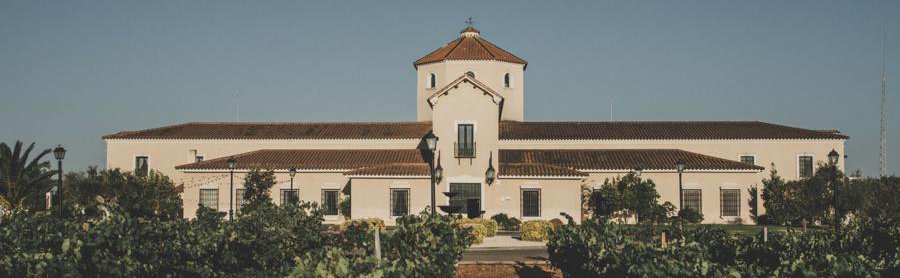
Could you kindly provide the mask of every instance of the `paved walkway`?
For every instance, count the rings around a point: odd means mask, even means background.
[[[545,247],[547,243],[546,241],[534,242],[536,241],[528,241],[520,240],[516,234],[516,236],[510,235],[501,235],[499,234],[493,237],[486,237],[482,243],[473,245],[469,248],[472,249],[493,248],[526,247]]]

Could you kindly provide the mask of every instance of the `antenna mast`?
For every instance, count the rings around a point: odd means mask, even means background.
[[[882,177],[886,176],[887,166],[887,154],[886,145],[887,141],[886,134],[886,85],[885,62],[885,49],[886,33],[883,25],[882,48],[882,76],[881,97],[880,142],[880,176]]]

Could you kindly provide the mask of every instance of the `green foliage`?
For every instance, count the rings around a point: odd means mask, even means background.
[[[342,200],[339,204],[339,213],[346,218],[352,217],[351,216],[351,201],[350,196],[348,196]]]
[[[667,210],[667,207],[662,207],[658,202],[659,195],[656,189],[655,183],[651,180],[644,180],[636,176],[632,172],[621,178],[607,179],[598,191],[592,192],[589,204],[593,211],[593,215],[605,221],[614,218],[628,218],[636,215],[638,222],[655,222],[666,221],[671,212]]]
[[[52,188],[51,178],[59,171],[50,170],[50,162],[40,160],[52,151],[47,149],[41,151],[29,160],[34,147],[34,142],[24,149],[22,141],[17,141],[11,149],[6,143],[0,143],[0,215],[18,208],[23,208],[31,210],[39,210],[45,207],[44,194]]]
[[[552,235],[548,244],[549,257],[552,264],[570,277],[875,277],[897,272],[900,261],[897,256],[900,246],[900,226],[888,218],[870,219],[858,219],[838,238],[825,231],[802,233],[795,231],[769,234],[769,242],[764,242],[761,235],[749,236],[731,236],[723,229],[704,226],[686,229],[683,241],[666,226],[632,226],[610,224],[599,221],[588,221],[576,226],[570,218],[570,223]],[[662,248],[660,240],[663,232],[669,234],[667,248]]]
[[[373,218],[360,218],[342,222],[340,225],[340,231],[347,231],[348,227],[355,226],[359,227],[364,225],[366,230],[376,227],[379,229],[384,230],[385,224],[383,220],[379,218]]]
[[[114,209],[135,218],[159,218],[165,220],[181,219],[182,215],[182,200],[179,195],[183,187],[174,185],[169,178],[155,171],[151,171],[148,175],[137,176],[129,172],[123,172],[117,169],[99,171],[96,167],[90,167],[87,171],[79,173],[69,173],[66,177],[64,186],[65,190],[65,205],[69,208],[67,217],[76,217],[83,221],[107,216]]]
[[[520,232],[522,240],[533,241],[543,241],[548,239],[548,234],[551,234],[552,225],[549,221],[543,220],[530,220],[526,221],[521,225]]]
[[[679,211],[679,218],[683,220],[686,223],[698,223],[702,222],[703,218],[703,217],[702,213],[696,211],[696,210],[688,208],[689,209],[684,209]]]
[[[490,218],[497,223],[498,227],[504,230],[511,231],[519,230],[519,226],[521,225],[521,221],[514,217],[509,217],[504,213],[498,213]]]
[[[461,224],[475,223],[482,225],[485,229],[484,236],[488,237],[492,237],[496,235],[498,228],[498,222],[492,219],[476,218],[468,219],[470,218],[462,218],[458,220]]]
[[[748,189],[748,194],[750,197],[748,200],[748,205],[751,219],[758,224],[758,198],[759,192],[758,187],[754,186]]]
[[[246,175],[244,181],[244,193],[243,200],[245,204],[251,207],[261,203],[271,203],[272,201],[270,194],[270,190],[275,184],[275,177],[273,171],[269,170],[251,169]]]
[[[474,237],[474,242],[472,243],[478,244],[482,243],[485,237],[487,237],[488,229],[483,225],[479,223],[469,222],[471,223],[461,223],[460,225],[461,227],[469,229]]]

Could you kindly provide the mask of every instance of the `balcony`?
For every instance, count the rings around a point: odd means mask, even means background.
[[[456,142],[454,142],[455,149],[454,152],[456,158],[474,158],[476,153],[476,143],[472,142],[471,144],[460,144]]]

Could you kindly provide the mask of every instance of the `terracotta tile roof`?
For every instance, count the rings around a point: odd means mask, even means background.
[[[102,137],[105,139],[420,139],[431,129],[431,122],[355,122],[333,123],[305,123],[301,122],[285,123],[272,122],[268,123],[233,122],[195,122],[135,131],[125,131]]]
[[[674,122],[521,122],[505,121],[500,124],[500,138],[510,140],[693,140],[716,139],[848,139],[847,136],[837,133],[804,129],[769,123],[750,121],[696,121]]]
[[[288,169],[292,167],[305,170],[348,170],[386,164],[405,163],[410,164],[425,163],[420,151],[415,149],[391,150],[306,150],[266,149],[240,154],[233,156],[237,163],[237,168],[244,169],[256,168],[267,169]],[[227,170],[227,162],[229,156],[196,163],[176,166],[176,170]]]
[[[547,164],[579,170],[629,170],[639,168],[647,170],[674,170],[676,162],[680,160],[684,161],[688,170],[753,170],[760,171],[765,168],[757,166],[720,158],[674,149],[614,149],[592,150],[555,150],[546,149],[542,150],[499,150],[499,159],[501,163],[512,163]]]
[[[527,65],[526,61],[489,42],[479,35],[473,36],[467,36],[463,35],[428,54],[414,62],[414,66],[438,62],[446,60],[493,60]]]
[[[390,164],[387,164],[361,168],[356,170],[348,171],[343,174],[347,176],[411,176],[426,177],[430,176],[429,164],[425,163],[394,163]]]
[[[587,173],[564,167],[554,165],[538,163],[500,163],[500,167],[498,175],[501,177],[581,177],[588,176]]]

